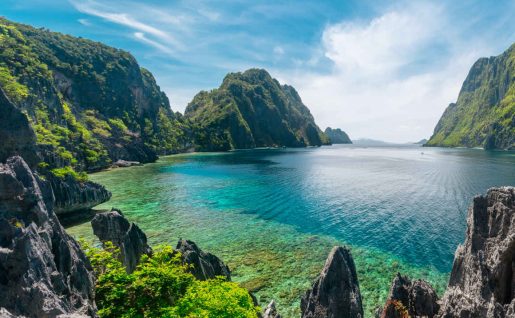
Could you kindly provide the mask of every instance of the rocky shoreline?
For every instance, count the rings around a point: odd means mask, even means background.
[[[49,181],[43,180],[18,155],[7,159],[5,164],[0,164],[0,286],[0,304],[2,316],[55,317],[63,314],[96,317],[96,308],[94,300],[94,276],[89,262],[75,240],[64,231],[55,213],[55,198]],[[467,221],[468,227],[464,244],[458,247],[448,287],[443,297],[439,299],[430,284],[421,280],[413,281],[399,273],[392,282],[388,299],[384,306],[376,311],[376,317],[513,317],[515,313],[515,206],[515,188],[511,187],[491,188],[485,196],[477,196],[469,209]],[[332,250],[319,276],[301,299],[301,317],[311,318],[340,317],[364,317],[363,307],[355,265],[350,250],[337,245]],[[128,221],[120,210],[114,210],[97,214],[92,221],[93,230],[102,242],[110,241],[121,250],[121,260],[129,273],[134,269],[143,254],[153,254],[145,234],[137,225]],[[216,256],[201,250],[194,242],[180,239],[175,249],[181,253],[184,264],[192,264],[191,272],[197,279],[204,280],[220,276],[230,280],[230,269]],[[264,318],[280,318],[279,310],[273,301],[263,311]]]

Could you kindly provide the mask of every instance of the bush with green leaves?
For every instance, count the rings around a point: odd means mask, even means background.
[[[103,248],[96,248],[84,242],[80,242],[92,264],[96,278],[95,299],[100,317],[163,317],[176,318],[180,317],[231,318],[256,318],[260,308],[255,306],[246,288],[239,287],[236,283],[227,281],[222,277],[205,281],[198,281],[188,270],[188,265],[182,264],[180,252],[175,251],[169,246],[163,246],[155,249],[152,257],[143,256],[135,271],[128,274],[119,259],[119,250],[108,241]]]

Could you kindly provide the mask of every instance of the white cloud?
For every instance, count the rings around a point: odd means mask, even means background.
[[[78,19],[77,21],[81,24],[85,26],[90,26],[92,25],[90,21],[89,23],[89,20],[85,19]]]
[[[279,46],[275,46],[273,50],[273,51],[276,56],[280,56],[284,55],[285,52],[283,47]]]
[[[397,142],[416,141],[430,136],[438,119],[447,105],[456,99],[461,85],[471,65],[480,55],[480,46],[476,43],[465,48],[446,33],[452,26],[452,21],[448,21],[444,8],[425,4],[417,4],[390,11],[369,21],[348,22],[326,26],[321,39],[322,55],[332,63],[331,71],[327,74],[305,71],[299,68],[294,72],[279,72],[281,79],[292,84],[297,88],[305,103],[311,110],[322,129],[326,126],[339,127],[348,132],[351,138],[367,137]],[[439,43],[444,49],[442,53],[430,54],[425,51]],[[310,60],[317,60],[321,57],[315,56]]]
[[[133,34],[136,39],[142,42],[150,45],[156,48],[160,51],[166,53],[170,55],[175,55],[175,52],[171,48],[164,44],[162,44],[158,42],[148,38],[146,36],[143,32],[136,32]]]
[[[165,42],[167,46],[172,46],[176,49],[183,50],[184,46],[166,31],[143,22],[124,12],[118,12],[95,1],[90,0],[78,2],[74,0],[70,1],[75,7],[80,12],[101,18],[108,21],[134,29],[139,36],[135,37],[155,47],[156,47],[157,42],[161,47],[165,45],[156,41]],[[149,34],[155,37],[156,39],[152,40],[145,38],[145,34]],[[170,23],[177,23],[177,20],[170,19]]]

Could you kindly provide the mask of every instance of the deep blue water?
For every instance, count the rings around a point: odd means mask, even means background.
[[[235,280],[256,291],[263,303],[274,297],[282,307],[286,318],[296,316],[298,312],[298,299],[322,266],[328,251],[335,244],[346,244],[352,246],[367,314],[371,315],[375,306],[384,302],[391,279],[397,271],[427,279],[443,291],[457,245],[464,240],[467,209],[474,195],[485,193],[490,186],[515,185],[515,152],[490,152],[473,149],[450,149],[409,146],[364,148],[350,144],[320,148],[255,150],[213,154],[195,154],[164,157],[154,164],[114,170],[91,175],[92,179],[105,185],[113,192],[113,199],[102,208],[118,207],[148,234],[151,243],[165,243],[174,245],[178,237],[193,239],[202,247],[222,257],[231,266]],[[68,229],[74,236],[91,235],[89,223]]]
[[[373,247],[393,253],[414,264],[432,265],[442,271],[449,271],[457,244],[463,241],[466,222],[467,208],[474,195],[484,193],[490,186],[515,185],[515,154],[503,152],[487,152],[479,150],[402,147],[361,148],[354,146],[334,146],[317,149],[240,151],[222,155],[191,156],[182,164],[163,167],[162,171],[211,180],[209,187],[197,187],[190,193],[198,204],[204,204],[213,209],[237,209],[244,213],[254,214],[263,219],[293,225],[300,232],[329,235],[355,245]]]

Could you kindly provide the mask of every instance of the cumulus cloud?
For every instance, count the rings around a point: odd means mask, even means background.
[[[310,107],[318,122],[322,126],[340,127],[356,138],[366,137],[398,142],[414,141],[429,137],[439,117],[448,104],[456,99],[461,85],[470,67],[478,56],[479,47],[456,47],[460,42],[450,36],[452,27],[443,7],[426,4],[418,4],[387,12],[368,21],[345,22],[326,26],[321,39],[321,55],[331,63],[331,71],[327,73],[305,72],[301,69],[290,73],[278,72],[281,78],[297,87],[306,104]],[[434,52],[434,47],[440,47],[440,51]]]

